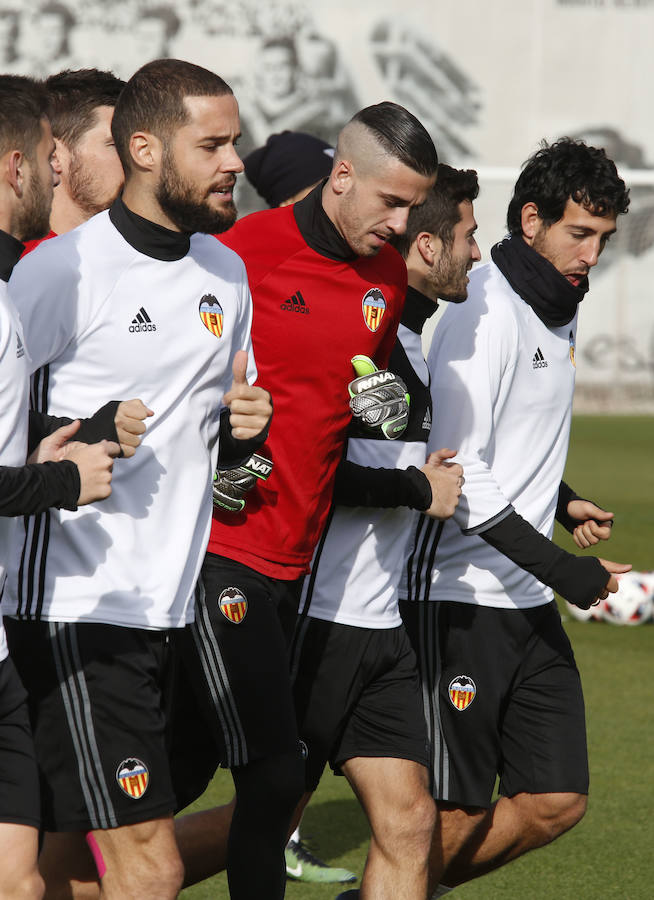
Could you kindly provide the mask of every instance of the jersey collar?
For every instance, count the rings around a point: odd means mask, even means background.
[[[322,191],[326,178],[304,198],[293,205],[293,211],[296,222],[303,238],[311,249],[323,256],[338,262],[350,262],[357,258],[357,254],[353,251],[338,231],[323,208],[322,201]]]
[[[438,307],[438,303],[428,297],[421,292],[409,285],[407,289],[406,297],[401,318],[401,324],[410,330],[417,334],[421,334],[427,319],[433,315]]]
[[[140,216],[132,211],[124,204],[122,197],[118,197],[109,211],[109,217],[116,228],[126,241],[139,252],[152,258],[164,261],[173,261],[181,259],[188,253],[190,246],[190,234],[173,231]]]
[[[7,282],[11,275],[14,267],[20,258],[25,248],[24,244],[5,231],[0,230],[0,280]]]

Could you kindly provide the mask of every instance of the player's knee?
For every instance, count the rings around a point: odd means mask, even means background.
[[[277,807],[286,811],[290,814],[294,812],[305,791],[305,782],[304,778],[305,764],[303,759],[298,753],[290,753],[277,757],[275,768],[276,776],[272,782],[269,795]]]
[[[0,881],[0,898],[11,898],[11,900],[42,900],[45,894],[45,883],[35,866],[28,872],[10,874],[9,868],[6,873],[10,875],[9,879],[2,878]]]
[[[429,793],[425,792],[412,797],[413,802],[399,808],[395,805],[389,807],[385,815],[377,816],[373,828],[374,838],[388,855],[405,858],[408,853],[414,858],[426,858],[429,852],[436,823],[436,807]]]
[[[553,794],[532,795],[533,804],[532,823],[539,836],[539,844],[547,844],[576,825],[584,816],[587,805],[587,795],[572,793],[551,793]]]

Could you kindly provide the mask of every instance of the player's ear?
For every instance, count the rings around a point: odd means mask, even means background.
[[[159,138],[147,132],[136,132],[131,135],[129,143],[129,151],[134,165],[137,170],[150,172],[160,168],[163,154],[163,146]]]
[[[7,182],[11,187],[17,197],[22,197],[23,193],[24,178],[23,169],[25,162],[24,155],[18,150],[14,150],[5,154],[1,162],[2,173]]]
[[[523,206],[521,212],[521,223],[522,233],[530,244],[543,224],[536,204],[530,201]]]
[[[422,260],[428,267],[432,268],[442,252],[442,240],[432,233],[424,231],[419,233],[415,241],[415,246]]]
[[[354,176],[354,168],[352,163],[344,159],[335,164],[330,175],[330,184],[335,193],[340,195],[348,192],[352,187]]]
[[[58,138],[54,138],[55,146],[55,150],[51,158],[51,165],[53,170],[57,175],[61,176],[63,172],[63,161],[68,151]]]

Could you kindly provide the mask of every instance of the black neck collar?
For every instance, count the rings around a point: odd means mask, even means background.
[[[433,315],[438,307],[438,303],[434,301],[416,289],[409,285],[407,289],[406,298],[401,318],[401,324],[417,334],[421,334],[427,319]]]
[[[297,225],[305,241],[312,250],[332,260],[340,262],[349,262],[357,258],[357,254],[349,246],[326,213],[322,204],[322,192],[326,179],[315,188],[304,198],[293,205],[293,211]]]
[[[129,209],[124,203],[121,196],[117,198],[109,211],[109,217],[116,228],[129,244],[141,253],[155,259],[165,261],[173,261],[181,259],[188,253],[190,246],[190,234],[173,231],[140,216]]]
[[[5,282],[9,280],[14,267],[20,258],[25,248],[24,244],[5,231],[0,230],[0,279]]]
[[[534,311],[547,327],[556,327],[567,325],[574,317],[578,306],[588,289],[588,279],[584,278],[578,287],[571,284],[549,261],[527,244],[521,235],[510,235],[491,249],[492,258],[513,289]]]

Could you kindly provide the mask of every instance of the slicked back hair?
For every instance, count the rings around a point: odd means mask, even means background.
[[[541,219],[547,227],[563,217],[568,198],[582,205],[596,216],[616,216],[627,212],[629,204],[629,191],[618,175],[615,164],[606,154],[604,150],[589,146],[583,142],[564,137],[552,144],[543,141],[541,147],[527,160],[514,188],[514,193],[508,207],[507,220],[508,229],[513,234],[522,234],[521,217],[522,207],[532,201],[537,207]]]
[[[405,234],[394,236],[391,242],[404,258],[407,258],[411,247],[420,233],[425,232],[433,234],[440,239],[446,248],[452,243],[454,227],[461,219],[459,205],[465,201],[473,202],[477,198],[479,191],[477,172],[473,170],[457,170],[445,164],[439,164],[436,183],[421,206],[410,208]]]
[[[114,107],[126,83],[109,72],[87,67],[87,69],[65,70],[47,78],[45,84],[50,103],[50,117],[53,135],[72,151],[86,132],[96,124],[96,109],[101,106]]]
[[[376,139],[385,152],[416,172],[427,177],[433,176],[436,172],[438,164],[438,156],[432,139],[420,121],[401,105],[388,101],[384,101],[361,110],[352,117],[351,121],[360,123],[373,133]]]
[[[184,102],[186,97],[199,96],[220,96],[233,93],[228,84],[215,73],[189,62],[166,58],[148,63],[139,69],[128,81],[117,102],[112,122],[112,131],[117,151],[127,178],[132,169],[132,161],[129,148],[131,136],[138,131],[150,132],[163,141],[167,141],[176,130],[188,122],[189,114]]]
[[[41,120],[48,115],[48,98],[42,83],[28,77],[8,75],[0,75],[0,156],[14,150],[20,150],[28,160],[34,160],[37,146],[41,139]]]

